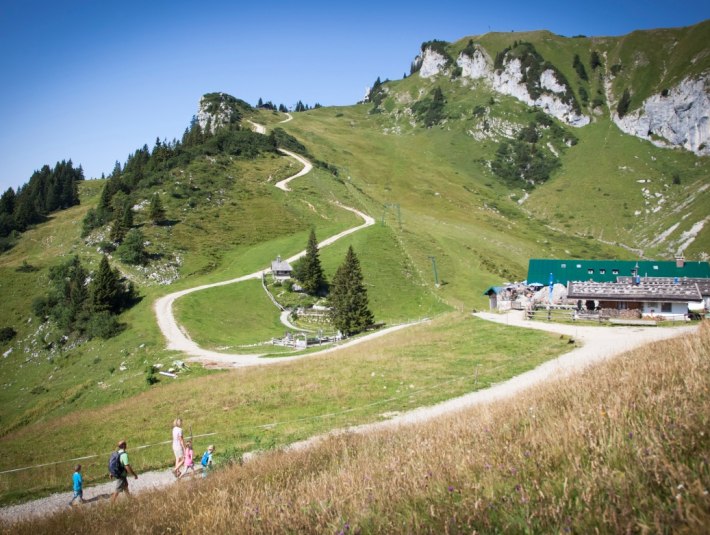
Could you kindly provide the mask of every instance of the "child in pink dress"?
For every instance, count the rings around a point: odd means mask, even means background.
[[[180,477],[185,476],[188,470],[192,470],[194,476],[194,453],[191,441],[187,441],[185,444],[184,459],[184,469]]]

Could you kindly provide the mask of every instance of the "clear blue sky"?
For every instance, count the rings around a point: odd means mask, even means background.
[[[255,105],[259,98],[292,107],[299,99],[308,104],[341,105],[356,103],[376,78],[401,78],[424,40],[439,39],[451,41],[489,31],[512,31],[545,29],[564,35],[621,35],[637,29],[691,25],[710,17],[710,2],[703,0],[630,2],[601,0],[593,2],[439,0],[395,2],[365,0],[355,3],[312,1],[287,2],[279,0],[246,3],[238,0],[165,1],[57,0],[0,0],[0,191],[26,183],[34,170],[65,158],[82,165],[88,178],[111,172],[116,159],[123,163],[130,152],[146,143],[152,147],[156,138],[178,139],[196,112],[201,94],[222,90]]]

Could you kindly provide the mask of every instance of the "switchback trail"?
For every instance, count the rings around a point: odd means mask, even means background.
[[[280,363],[316,354],[321,354],[321,352],[289,357],[283,357],[271,359],[264,359],[262,354],[238,354],[213,351],[200,347],[178,323],[174,315],[173,304],[179,298],[191,293],[211,288],[262,278],[268,270],[264,269],[246,275],[220,282],[202,285],[168,294],[155,301],[154,308],[158,325],[167,342],[167,349],[183,352],[190,356],[190,360],[198,360],[214,366],[227,367],[240,367]],[[346,236],[375,224],[374,218],[354,208],[335,203],[336,205],[357,215],[364,220],[364,223],[341,232],[322,241],[317,245],[320,249]],[[310,161],[300,155],[284,149],[279,149],[279,151],[303,164],[303,168],[295,174],[275,184],[276,187],[286,192],[290,191],[289,182],[310,172],[313,167]],[[306,255],[304,250],[286,259],[291,263]],[[263,134],[266,130],[264,126],[250,121],[256,131]],[[378,335],[390,332],[394,328],[382,330]],[[361,342],[365,337],[356,339]],[[284,122],[291,119],[290,115]]]

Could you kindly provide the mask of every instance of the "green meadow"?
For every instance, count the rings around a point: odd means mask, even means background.
[[[146,268],[124,265],[114,256],[110,262],[137,286],[140,302],[119,317],[124,329],[114,338],[86,340],[64,336],[32,313],[32,302],[46,293],[49,269],[77,254],[90,271],[97,268],[109,228],[101,228],[82,238],[82,219],[98,203],[105,181],[89,179],[80,185],[81,205],[51,215],[47,221],[23,233],[14,248],[0,255],[0,327],[12,327],[18,335],[0,347],[0,471],[95,454],[86,464],[87,483],[103,480],[106,454],[121,436],[136,445],[151,445],[169,438],[170,422],[180,414],[196,434],[217,433],[212,440],[232,459],[250,450],[272,448],[346,426],[381,420],[391,414],[438,402],[500,382],[562,353],[569,341],[538,333],[509,330],[471,318],[469,311],[489,307],[483,291],[492,285],[525,279],[529,258],[670,258],[710,210],[709,160],[680,150],[668,150],[623,134],[603,115],[582,129],[564,126],[579,142],[560,150],[559,165],[547,182],[530,187],[510,186],[490,170],[501,141],[535,119],[537,113],[513,98],[494,93],[484,84],[441,76],[430,79],[413,76],[386,83],[386,94],[377,113],[370,104],[315,109],[291,115],[253,109],[244,119],[283,129],[304,145],[315,165],[313,171],[291,183],[292,192],[283,192],[273,185],[300,170],[298,161],[272,153],[245,160],[225,154],[203,155],[168,171],[166,178],[134,191],[135,225],[143,231],[151,260]],[[167,350],[152,304],[167,293],[263,271],[279,255],[284,259],[304,249],[311,228],[320,240],[363,223],[361,219],[335,203],[359,209],[376,219],[376,224],[319,250],[326,276],[331,280],[350,245],[359,257],[375,322],[388,326],[429,318],[427,322],[337,352],[251,369],[214,371],[194,363],[175,380],[161,376],[155,385],[148,380],[152,367],[170,368],[186,355]],[[284,333],[278,311],[256,280],[191,293],[177,300],[174,311],[181,326],[202,346],[220,351],[268,353],[272,359],[290,352],[261,344]],[[8,503],[65,488],[71,463],[60,463],[44,469],[0,474],[0,503]],[[531,41],[572,80],[571,55],[585,49],[586,38],[569,41],[545,31],[513,36]],[[445,98],[444,119],[428,129],[415,121],[409,107],[438,87]],[[170,463],[169,445],[144,448],[135,457],[139,471],[165,467]],[[704,228],[685,248],[686,259],[702,259],[710,250],[710,233]],[[629,61],[630,42],[593,41],[612,60]],[[659,73],[623,73],[618,82],[639,84],[648,93]],[[512,35],[491,33],[481,39],[492,54],[511,44]],[[158,194],[167,212],[164,224],[152,224],[146,206]],[[678,46],[693,52],[702,41],[695,30],[681,36]],[[661,84],[678,78],[679,69],[675,58]],[[583,87],[592,94],[596,81],[591,80]],[[457,50],[466,46],[467,38],[451,46]]]
[[[505,380],[562,353],[570,346],[566,338],[523,329],[514,336],[506,335],[506,328],[464,315],[448,314],[426,323],[331,354],[296,361],[202,375],[189,373],[174,380],[167,379],[148,390],[100,407],[77,408],[61,416],[35,421],[1,437],[4,454],[0,459],[0,471],[98,454],[82,462],[86,484],[104,480],[107,455],[118,438],[127,437],[133,448],[169,440],[172,419],[180,415],[194,435],[214,433],[218,435],[195,439],[196,451],[213,442],[230,455],[238,456],[247,451],[276,447],[338,428],[380,420],[392,414],[443,401]],[[2,503],[65,488],[71,462],[1,475]],[[163,468],[172,463],[169,443],[136,450],[131,461],[139,471]]]

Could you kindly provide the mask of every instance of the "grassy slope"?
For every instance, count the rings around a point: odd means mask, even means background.
[[[707,183],[710,162],[707,158],[699,159],[685,152],[659,149],[649,143],[623,134],[610,121],[600,120],[575,132],[581,141],[563,157],[563,168],[547,183],[533,192],[526,205],[533,213],[565,231],[621,243],[644,249],[647,257],[669,258],[674,254],[681,234],[710,212],[710,197],[706,192],[697,196],[697,191]],[[704,231],[686,252],[687,258],[698,259],[699,253],[710,251],[710,233]],[[681,223],[661,246],[647,247],[658,235],[676,223]],[[641,192],[645,187],[654,197],[648,201]],[[676,172],[681,178],[681,185],[673,185],[673,176]],[[657,193],[662,195],[663,203],[659,203]]]
[[[707,44],[710,37],[710,19],[692,27],[636,31],[612,41],[608,40],[608,65],[621,64],[623,69],[613,82],[614,91],[618,98],[626,87],[630,88],[632,93],[631,110],[638,108],[645,99],[677,84],[688,76],[693,77],[708,71],[710,67],[710,55],[707,51]]]
[[[400,237],[404,249],[420,273],[431,273],[430,255],[435,257],[440,278],[447,283],[437,292],[444,300],[456,306],[485,306],[480,290],[503,279],[524,279],[529,258],[536,255],[614,256],[620,253],[597,242],[570,238],[528,217],[509,196],[511,192],[491,176],[484,162],[495,148],[493,143],[479,143],[465,135],[466,121],[451,121],[442,127],[425,130],[411,128],[407,119],[390,114],[369,115],[370,106],[361,105],[356,107],[321,109],[298,115],[283,127],[301,138],[307,138],[319,158],[331,161],[340,161],[345,173],[361,188],[364,202],[374,214],[383,214],[385,204],[399,203],[403,227],[400,231],[394,209],[387,210],[387,220]],[[461,110],[470,91],[454,84],[444,89],[450,108]],[[499,105],[501,115],[526,114],[509,98]],[[393,91],[404,95],[415,82],[407,80],[398,83]],[[424,275],[423,280],[433,283],[433,275]]]
[[[79,254],[87,265],[96,267],[99,256],[94,247],[86,246],[79,237],[83,214],[98,201],[101,183],[90,181],[82,185],[82,205],[54,215],[51,221],[24,234],[17,247],[0,258],[0,278],[6,298],[0,324],[13,326],[18,332],[18,338],[1,349],[13,349],[0,363],[0,373],[3,379],[0,391],[0,427],[4,433],[30,422],[69,413],[79,408],[99,406],[133,395],[146,389],[145,370],[148,365],[160,363],[168,367],[178,355],[164,351],[164,341],[156,326],[152,305],[156,298],[168,291],[167,287],[145,286],[145,275],[127,266],[121,268],[140,284],[143,300],[120,318],[128,328],[117,337],[46,351],[47,343],[58,340],[59,336],[40,328],[30,312],[32,300],[45,292],[47,267],[65,259],[72,253]],[[251,162],[197,162],[179,175],[192,176],[197,193],[192,199],[196,206],[189,207],[186,199],[172,197],[171,186],[156,189],[162,196],[173,225],[159,228],[145,223],[143,212],[138,211],[136,220],[152,243],[150,251],[169,259],[175,250],[183,259],[183,278],[170,289],[230,278],[264,268],[282,247],[297,248],[292,232],[298,229],[303,242],[310,224],[325,221],[325,230],[336,232],[359,222],[355,216],[331,205],[328,198],[307,204],[300,198],[285,203],[282,193],[272,194],[273,186],[262,185],[264,176],[283,177],[293,172],[296,164],[286,158],[267,158]],[[23,259],[41,270],[33,273],[16,272]],[[238,177],[229,189],[228,183],[208,184],[230,176]],[[327,192],[330,186],[315,179],[314,185]],[[222,198],[211,199],[209,191],[224,191]],[[220,173],[211,173],[211,167],[227,167]],[[207,373],[198,368],[190,373],[198,376]],[[220,210],[217,201],[230,208]]]
[[[78,409],[65,416],[38,421],[1,438],[3,455],[0,459],[0,470],[107,451],[119,436],[128,437],[133,445],[154,444],[169,438],[170,421],[179,413],[195,434],[217,432],[218,436],[196,440],[196,450],[205,447],[208,440],[237,453],[257,448],[284,444],[336,428],[380,419],[383,414],[431,404],[499,382],[549,359],[568,348],[568,340],[535,331],[522,331],[518,336],[504,336],[504,327],[468,317],[450,315],[428,324],[419,326],[333,354],[269,367],[244,369],[205,377],[162,382],[153,388],[107,407]],[[43,490],[64,488],[66,482],[67,464],[3,475],[0,481],[1,500],[5,501]],[[132,463],[140,470],[167,466],[171,456],[168,444],[135,451]],[[85,480],[92,481],[105,477],[105,455],[83,461]],[[58,437],[61,444],[60,453],[57,449]]]
[[[231,466],[191,485],[177,485],[133,501],[63,512],[53,517],[4,528],[6,533],[70,532],[113,533],[123,531],[216,533],[221,532],[260,533],[290,531],[300,533],[350,532],[355,533],[620,533],[624,532],[705,533],[710,519],[708,462],[710,399],[710,326],[705,324],[699,336],[659,343],[594,367],[581,374],[529,391],[511,400],[468,410],[443,420],[366,435],[339,435],[305,450],[265,454],[242,466]]]
[[[432,316],[450,309],[430,291],[405,255],[391,227],[379,224],[320,250],[319,254],[326,276],[330,280],[341,263],[348,247],[352,246],[361,259],[361,265],[371,307],[377,321],[389,325]],[[282,336],[285,328],[279,321],[275,309],[258,282],[252,281],[189,294],[179,300],[176,307],[178,320],[200,344],[204,343],[213,348],[230,348],[234,346],[265,342],[274,337]],[[304,248],[307,237],[303,232],[296,236]],[[270,347],[258,346],[252,349],[259,352],[272,351]],[[316,234],[324,237],[328,234],[321,227]],[[249,302],[248,308],[236,305]]]
[[[592,125],[572,130],[580,139],[580,144],[568,151],[563,158],[564,167],[545,185],[536,189],[526,206],[537,216],[555,227],[582,236],[592,236],[642,249],[647,257],[670,258],[684,241],[683,235],[710,212],[710,196],[707,191],[697,193],[706,184],[710,171],[710,159],[699,159],[685,152],[659,149],[646,142],[624,135],[607,119],[596,117]],[[619,63],[624,67],[612,82],[613,108],[625,88],[631,88],[633,96],[631,110],[637,107],[647,98],[677,84],[685,77],[697,75],[710,70],[710,55],[707,51],[707,43],[710,38],[710,20],[691,27],[634,32],[620,38],[567,38],[544,31],[488,34],[464,38],[451,45],[451,53],[455,58],[471,39],[485,48],[491,57],[517,40],[531,42],[545,59],[554,64],[566,77],[579,98],[579,87],[584,87],[592,100],[602,86],[599,78],[602,70],[593,71],[588,63],[591,49],[606,54],[607,60],[603,67],[607,75],[611,65]],[[685,251],[687,258],[698,259],[710,252],[710,233],[706,228]],[[590,81],[581,81],[572,66],[574,54],[578,54],[585,65]],[[649,188],[651,195],[662,194],[664,203],[658,204],[658,197],[646,203],[641,188]],[[654,243],[655,237],[679,223],[663,243]],[[675,174],[681,179],[681,186],[671,184]],[[650,179],[651,183],[641,184],[636,181]],[[471,107],[479,102],[469,99]]]

